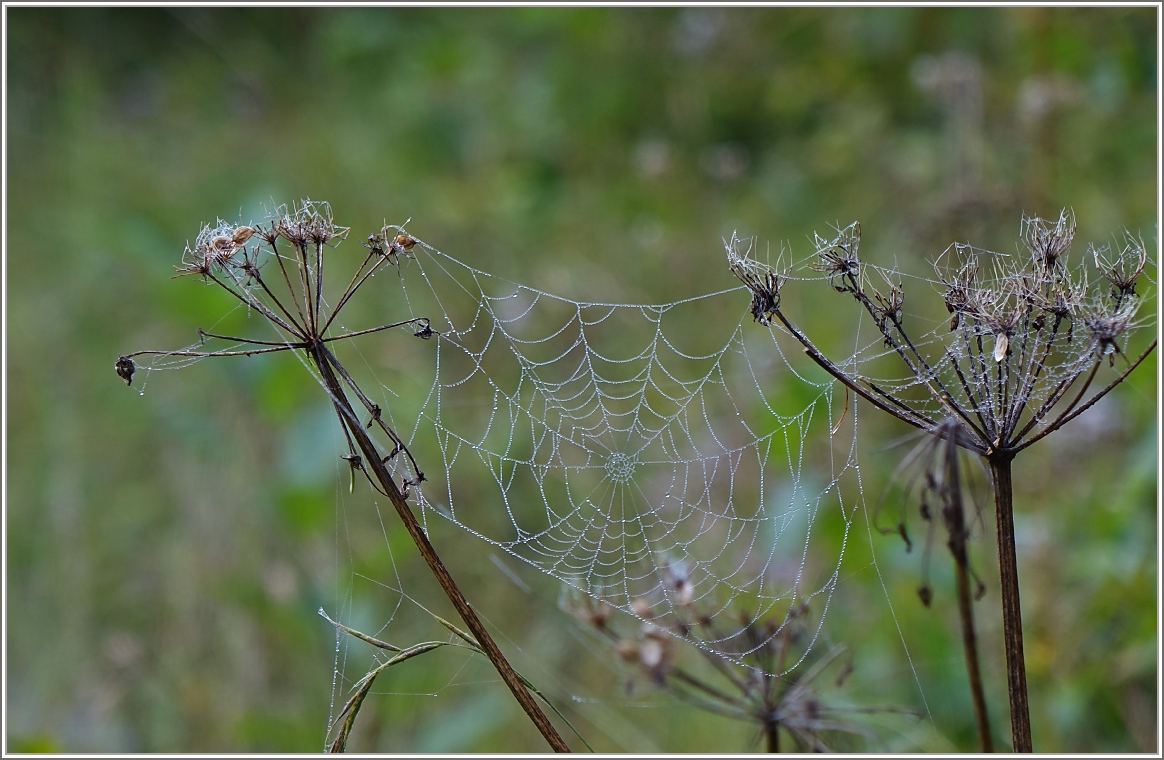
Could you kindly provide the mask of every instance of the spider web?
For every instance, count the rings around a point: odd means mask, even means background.
[[[574,300],[492,275],[420,243],[399,269],[410,316],[427,315],[437,335],[433,380],[407,444],[419,462],[440,462],[415,493],[419,505],[574,589],[631,614],[658,621],[689,618],[692,608],[718,623],[712,636],[702,633],[691,642],[738,662],[759,647],[739,610],[759,619],[810,601],[819,614],[815,642],[837,586],[853,519],[863,499],[856,449],[856,410],[849,411],[848,393],[817,367],[790,360],[781,343],[801,348],[782,325],[763,330],[742,307],[755,290],[745,286],[653,306]],[[1057,222],[1024,218],[1022,234],[1028,249],[1010,257],[956,244],[934,262],[934,279],[862,263],[858,277],[875,305],[866,316],[856,307],[855,341],[839,369],[902,406],[924,430],[934,430],[956,411],[989,442],[1000,429],[1050,432],[1057,409],[1072,408],[1085,398],[1093,375],[1106,384],[1132,333],[1152,320],[1134,318],[1144,300],[1154,301],[1154,262],[1145,257],[1147,293],[1136,298],[1117,296],[1103,278],[1104,249],[1066,263],[1075,221],[1065,211]],[[813,288],[837,290],[836,272],[821,266],[822,253],[844,244],[855,257],[860,228],[850,224],[783,275],[795,279],[799,299]],[[971,305],[956,323],[926,315],[925,297],[948,308],[961,284]],[[1025,260],[1057,246],[1061,257],[1036,288]],[[880,321],[888,314],[916,329],[912,344],[891,343]],[[910,311],[903,310],[905,279],[910,280]],[[772,271],[745,254],[746,266]],[[1053,319],[1070,302],[1073,317]],[[1144,247],[1128,235],[1132,253]]]
[[[754,325],[746,311],[747,289],[736,288],[665,304],[645,305],[575,301],[486,273],[421,244],[400,265],[408,313],[427,316],[436,332],[433,380],[406,444],[426,474],[414,495],[427,516],[437,515],[576,590],[630,613],[660,621],[694,608],[717,621],[716,635],[693,643],[736,660],[764,643],[745,639],[738,615],[720,615],[728,608],[781,617],[794,605],[810,601],[819,614],[818,633],[837,582],[857,499],[843,493],[842,476],[855,468],[855,418],[838,406],[831,379],[792,374],[773,332]]]
[[[443,519],[577,591],[675,632],[694,609],[716,624],[691,642],[739,663],[761,646],[747,620],[776,616],[810,601],[819,621],[799,660],[773,675],[784,675],[804,661],[819,636],[838,582],[852,524],[863,498],[856,448],[857,415],[847,391],[800,354],[803,349],[781,325],[758,327],[743,306],[758,294],[751,284],[663,304],[645,305],[574,300],[494,276],[416,241],[394,258],[401,290],[384,301],[400,321],[429,320],[405,366],[414,374],[433,361],[415,420],[401,426],[402,405],[389,402],[397,379],[379,383],[387,418],[407,444],[409,456],[392,456],[390,464],[428,520]],[[1108,286],[1074,266],[1037,293],[1022,289],[1026,274],[999,254],[956,246],[936,278],[907,278],[941,293],[949,307],[951,286],[968,259],[994,262],[967,297],[979,305],[955,324],[909,311],[903,317],[920,328],[909,348],[921,371],[902,372],[907,350],[892,346],[879,314],[890,313],[885,300],[858,313],[851,354],[835,363],[845,375],[896,399],[924,431],[949,414],[951,390],[965,392],[963,418],[996,418],[1009,401],[1004,390],[1027,372],[1026,417],[1036,439],[1056,405],[1061,381],[1115,366],[1118,353],[1129,367],[1129,333],[1154,321],[1135,310],[1155,300],[1155,263],[1145,257],[1148,292],[1133,300],[1104,294]],[[857,242],[849,227],[777,278],[770,267],[729,251],[729,262],[772,282],[795,280],[797,296],[837,283],[837,272],[820,268],[821,252]],[[1040,333],[1029,307],[1010,333],[999,327],[1024,302],[1052,314],[1058,296],[1073,300],[1082,317]],[[906,275],[861,262],[859,278],[877,299],[891,298]],[[181,367],[207,354],[186,349],[150,361],[145,370]],[[1126,272],[1126,255],[1099,252],[1092,256],[1100,275]],[[337,639],[336,678],[345,680],[347,651]],[[356,623],[350,587],[337,616]],[[1030,343],[999,338],[1028,331]],[[392,547],[381,516],[384,543]]]

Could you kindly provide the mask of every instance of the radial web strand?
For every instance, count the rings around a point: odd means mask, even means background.
[[[716,636],[695,643],[728,656],[744,656],[759,644],[741,641],[744,629],[735,616],[718,614],[729,608],[780,618],[795,605],[810,602],[822,621],[836,583],[856,499],[842,493],[841,477],[854,466],[853,431],[831,383],[792,376],[771,331],[740,319],[747,292],[739,288],[662,305],[577,302],[493,276],[421,245],[400,266],[410,314],[426,315],[436,333],[433,382],[406,444],[425,470],[425,481],[412,492],[423,507],[577,590],[619,608],[663,620],[690,604],[719,620]]]

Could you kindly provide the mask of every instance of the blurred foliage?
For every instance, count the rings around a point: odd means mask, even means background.
[[[1157,251],[1157,12],[1151,8],[344,8],[7,8],[7,748],[11,751],[316,751],[325,744],[336,634],[314,611],[346,603],[345,623],[405,644],[440,636],[429,617],[369,579],[400,577],[407,593],[449,616],[427,572],[391,521],[385,536],[364,492],[349,489],[323,395],[288,356],[205,362],[179,373],[154,373],[144,396],[124,388],[111,367],[121,351],[183,346],[231,310],[221,293],[190,280],[168,281],[184,245],[205,221],[261,219],[264,204],[325,198],[356,235],[411,218],[412,233],[484,269],[572,298],[661,302],[732,286],[719,241],[733,231],[807,255],[812,231],[861,220],[867,258],[925,275],[926,261],[955,240],[1013,252],[1020,216],[1073,207],[1080,225],[1075,256],[1127,226]],[[1035,748],[1041,751],[1154,751],[1157,727],[1156,362],[1149,362],[1106,401],[1018,461],[1016,504]],[[632,689],[617,661],[554,606],[556,583],[523,574],[529,593],[505,579],[486,545],[443,524],[430,524],[434,541],[521,670],[562,705],[599,751],[745,750],[756,746],[750,729]],[[932,610],[916,601],[921,561],[892,537],[866,534],[859,516],[827,635],[853,649],[852,699],[928,709],[924,723],[890,727],[886,750],[975,748],[948,562],[935,550]],[[545,747],[482,662],[436,653],[396,668],[368,700],[349,745],[352,750],[539,751]],[[989,514],[974,559],[991,590],[977,609],[994,734],[1009,740]],[[866,414],[865,494],[881,494],[901,452],[883,448],[903,431]],[[851,311],[814,308],[812,329],[843,344]],[[379,378],[400,392],[392,406],[405,420],[420,402],[400,365]],[[246,330],[245,316],[233,311],[219,327]]]

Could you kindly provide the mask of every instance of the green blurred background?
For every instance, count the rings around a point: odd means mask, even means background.
[[[443,636],[428,615],[356,573],[399,583],[419,601],[452,616],[394,522],[385,541],[369,499],[333,464],[335,436],[321,392],[290,356],[203,362],[181,372],[152,374],[144,396],[126,388],[112,370],[119,352],[184,346],[230,308],[219,292],[169,276],[202,222],[261,220],[264,204],[323,198],[358,236],[411,217],[411,232],[484,270],[579,299],[662,302],[732,286],[720,243],[733,229],[805,256],[812,231],[861,220],[866,258],[918,273],[953,240],[1013,252],[1022,213],[1050,216],[1070,205],[1080,222],[1075,253],[1128,227],[1157,251],[1156,8],[540,9],[7,8],[7,748],[11,751],[318,751],[325,743],[337,639],[315,610],[345,607],[347,620],[401,644]],[[1157,375],[1153,360],[1095,410],[1022,456],[1016,467],[1020,567],[1035,749],[1040,751],[1157,751]],[[640,682],[628,696],[626,671],[557,607],[554,581],[523,574],[528,593],[498,570],[491,548],[437,520],[432,538],[520,668],[557,701],[596,749],[617,751],[743,751],[756,747],[754,730],[655,696]],[[974,750],[975,744],[946,557],[935,549],[933,609],[916,601],[921,561],[890,536],[872,540],[902,637],[871,566],[863,528],[853,538],[838,596],[879,600],[861,620],[834,611],[826,621],[829,639],[853,644],[856,668],[845,698],[929,709],[930,718],[884,725],[871,749]],[[545,745],[480,661],[437,652],[392,672],[366,705],[349,748],[367,751],[542,751]],[[991,530],[975,546],[989,592],[977,609],[995,737],[1009,740]],[[866,493],[880,494],[901,453],[879,449],[904,431],[866,413]],[[843,342],[852,312],[840,307],[813,316],[816,334]],[[369,655],[353,646],[342,674],[358,679]],[[422,400],[402,392],[392,411],[406,420]]]

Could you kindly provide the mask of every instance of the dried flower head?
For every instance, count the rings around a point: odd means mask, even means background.
[[[800,751],[828,751],[834,738],[845,734],[871,736],[867,726],[849,719],[849,715],[878,712],[909,712],[891,707],[860,708],[839,706],[818,686],[817,678],[843,655],[845,647],[834,647],[819,657],[810,649],[812,625],[806,604],[794,604],[782,617],[758,617],[742,609],[735,614],[743,629],[734,639],[734,657],[706,645],[712,640],[723,645],[714,613],[694,602],[682,608],[679,615],[644,622],[633,635],[621,634],[607,618],[596,623],[576,614],[607,639],[618,659],[633,668],[647,683],[699,708],[753,723],[759,735],[766,737],[769,751],[778,751],[781,731],[789,735]],[[712,665],[710,673],[718,673],[722,679],[708,679],[682,661],[684,654],[697,655]],[[851,669],[851,661],[833,682],[839,689]],[[635,611],[650,606],[640,599]],[[692,646],[679,648],[684,641]],[[676,576],[665,582],[670,585]]]
[[[771,324],[771,317],[779,310],[780,298],[780,290],[785,278],[774,270],[750,257],[754,240],[750,241],[747,251],[741,255],[739,251],[740,240],[733,234],[730,241],[724,241],[730,271],[749,288],[753,297],[749,310],[756,321],[765,326]]]
[[[1036,217],[1024,217],[1022,221],[1022,239],[1030,253],[1035,271],[1045,278],[1052,276],[1058,266],[1062,266],[1061,260],[1067,253],[1073,240],[1076,228],[1075,216],[1070,209],[1063,209],[1054,222]]]
[[[312,243],[318,246],[326,245],[333,240],[345,238],[350,229],[335,224],[329,203],[317,202],[306,199],[302,203],[292,208],[291,212],[284,211],[279,218],[272,222],[273,231],[279,236],[298,247]]]
[[[1108,356],[1110,366],[1114,366],[1115,356],[1122,353],[1118,343],[1135,325],[1134,319],[1140,303],[1134,298],[1123,298],[1122,302],[1113,304],[1100,304],[1083,315],[1083,320],[1091,336],[1091,347],[1096,357]]]
[[[122,354],[115,363],[115,369],[117,374],[126,381],[127,385],[132,385],[132,378],[136,368],[133,359]]]
[[[630,608],[633,615],[643,620],[648,620],[654,617],[654,609],[650,601],[643,597],[636,597],[630,601]]]
[[[586,625],[601,629],[605,628],[612,612],[611,606],[600,599],[581,592],[575,586],[564,586],[562,594],[559,600],[559,605],[565,612]]]
[[[956,330],[961,323],[963,315],[978,316],[983,312],[982,293],[976,288],[976,280],[979,269],[979,260],[972,247],[955,244],[935,261],[934,267],[940,281],[945,287],[943,297],[947,310],[952,316],[950,326],[951,331]],[[939,262],[949,259],[960,259],[960,265],[951,269],[944,268]]]
[[[872,314],[876,321],[879,329],[884,333],[890,325],[900,322],[902,316],[905,297],[904,292],[899,282],[895,283],[886,276],[885,280],[890,289],[886,296],[874,289],[873,294],[874,307]]]
[[[1036,217],[1023,218],[1022,231],[1028,257],[1006,256],[955,243],[933,262],[950,319],[950,337],[927,336],[920,342],[907,332],[907,327],[887,317],[892,300],[853,280],[847,288],[875,319],[888,344],[904,360],[913,377],[899,386],[915,385],[926,391],[927,398],[884,395],[890,391],[880,385],[871,399],[904,420],[924,430],[935,430],[941,418],[961,419],[969,447],[984,454],[1000,451],[1016,452],[1073,418],[1083,402],[1096,350],[1112,361],[1122,336],[1135,327],[1134,308],[1125,306],[1147,259],[1138,240],[1131,239],[1118,254],[1092,249],[1096,266],[1112,286],[1111,294],[1093,293],[1084,263],[1069,267],[1066,256],[1075,234],[1075,216],[1065,208],[1053,222]],[[1075,327],[1085,325],[1093,339],[1089,346],[1073,343]],[[864,384],[860,377],[847,377],[850,386]],[[836,288],[836,274],[826,272],[829,282]],[[1084,387],[1072,389],[1078,379]]]
[[[244,250],[244,242],[249,239],[249,235],[239,235],[236,243],[236,232],[240,229],[250,229],[249,227],[241,228],[220,220],[214,228],[204,224],[193,245],[187,245],[183,254],[181,266],[176,267],[180,275],[195,274],[207,277],[216,272],[220,274],[233,266],[237,267],[236,255]]]
[[[691,581],[690,573],[686,563],[681,560],[670,560],[665,563],[663,570],[663,584],[675,605],[682,606],[687,606],[691,604],[694,598],[694,585]]]
[[[404,326],[412,326],[416,337],[427,339],[436,335],[427,318],[420,317],[353,332],[333,334],[330,327],[351,298],[379,267],[396,262],[385,254],[384,235],[368,237],[369,252],[343,291],[335,299],[324,287],[326,248],[346,237],[350,228],[335,224],[329,204],[308,199],[289,208],[281,205],[265,223],[238,225],[219,220],[214,226],[203,225],[193,244],[186,245],[178,275],[196,274],[224,289],[252,312],[264,317],[282,336],[281,340],[258,340],[199,331],[201,345],[212,339],[230,341],[237,346],[227,350],[142,351],[119,357],[114,369],[129,384],[135,368],[133,357],[147,353],[169,357],[237,356],[292,350],[304,351],[351,383],[327,345],[335,341]],[[404,451],[408,470],[401,481],[404,494],[426,480],[401,439],[385,423],[378,408],[363,394],[356,392],[366,410],[395,446],[389,459]],[[367,475],[367,458],[360,456],[349,436],[347,462]],[[269,262],[275,269],[274,276],[264,276],[263,268]],[[403,250],[394,237],[391,250]],[[284,241],[292,242],[293,251],[287,252]],[[418,242],[409,236],[410,247]]]
[[[830,241],[817,234],[814,235],[817,260],[811,267],[815,270],[824,273],[832,286],[840,292],[849,292],[858,287],[861,276],[861,263],[858,257],[858,253],[861,237],[860,223],[854,222],[843,229]]]
[[[1118,299],[1135,294],[1135,285],[1148,263],[1148,255],[1142,238],[1133,235],[1125,230],[1124,243],[1113,256],[1110,246],[1106,245],[1098,248],[1092,246],[1091,251],[1097,271],[1112,285],[1112,297]]]

